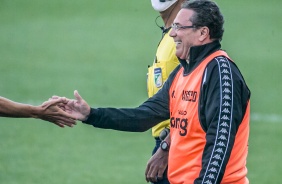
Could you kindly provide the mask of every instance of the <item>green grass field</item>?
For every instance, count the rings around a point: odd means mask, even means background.
[[[158,13],[151,8],[150,1],[103,1],[83,0],[79,1],[69,0],[0,0],[0,95],[16,101],[38,105],[54,94],[71,98],[75,89],[94,107],[135,107],[146,99],[146,81],[147,65],[151,64],[161,35],[154,21]],[[62,129],[49,123],[32,119],[16,119],[0,118],[0,184],[28,184],[32,183],[49,184],[63,183],[68,184],[90,184],[97,183],[101,184],[126,183],[142,184],[146,183],[144,176],[145,168],[154,142],[150,136],[150,131],[143,133],[131,133],[97,129],[79,123],[76,127]],[[279,58],[282,46],[281,32],[282,1],[278,0],[265,1],[261,0],[238,1],[216,0],[225,16],[225,34],[221,45],[235,61],[240,68],[252,92],[252,115],[248,163],[250,184],[279,184],[282,170],[282,149],[281,145],[282,129],[282,115],[279,107],[282,103],[279,94],[282,90],[282,86],[280,81],[282,64]]]

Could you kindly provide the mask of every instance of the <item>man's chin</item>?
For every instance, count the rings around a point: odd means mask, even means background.
[[[177,56],[179,59],[186,60],[186,57],[181,56]]]
[[[181,59],[186,60],[187,58],[187,54],[184,54],[182,51],[181,53],[179,52],[180,53],[176,52],[176,56]]]
[[[176,51],[176,56],[181,59],[182,59],[182,55],[177,53]]]

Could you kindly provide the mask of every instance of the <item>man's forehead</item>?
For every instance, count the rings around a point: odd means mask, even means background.
[[[193,16],[194,12],[193,10],[187,9],[181,9],[178,13],[174,21],[175,24],[181,24],[191,22],[190,19]]]

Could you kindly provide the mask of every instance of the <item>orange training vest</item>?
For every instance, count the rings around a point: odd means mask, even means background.
[[[170,121],[171,131],[171,143],[169,155],[169,161],[168,176],[171,184],[192,184],[199,175],[202,168],[202,156],[206,141],[206,133],[201,127],[198,115],[199,115],[199,99],[202,80],[205,69],[208,63],[218,56],[224,56],[230,59],[226,53],[226,52],[220,50],[215,52],[202,61],[189,75],[183,77],[183,68],[180,69],[175,78],[170,88],[170,113],[171,117]],[[247,171],[246,166],[247,148],[249,132],[249,120],[250,112],[249,103],[246,111],[245,116],[238,130],[233,148],[221,183],[228,184],[226,183],[239,184],[245,184],[249,183],[246,177]]]

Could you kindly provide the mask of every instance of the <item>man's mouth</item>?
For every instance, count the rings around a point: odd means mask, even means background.
[[[175,41],[176,46],[182,43],[181,41]]]

